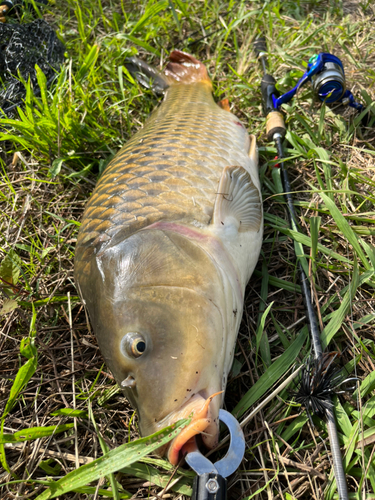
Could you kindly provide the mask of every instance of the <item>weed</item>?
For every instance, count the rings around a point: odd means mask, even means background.
[[[372,128],[361,128],[355,113],[317,105],[307,87],[284,109],[288,128],[286,155],[299,217],[300,232],[289,229],[275,161],[275,149],[265,138],[259,86],[261,75],[250,43],[257,32],[265,34],[270,51],[270,68],[282,90],[294,85],[313,53],[332,52],[343,60],[349,89],[370,108],[374,99],[374,34],[371,18],[375,13],[371,2],[345,4],[335,1],[220,2],[168,0],[134,2],[129,0],[68,0],[62,4],[51,3],[46,19],[54,25],[66,47],[66,61],[53,87],[48,88],[43,74],[38,70],[40,97],[28,85],[25,103],[15,119],[0,118],[2,149],[0,160],[0,271],[2,299],[0,340],[2,408],[0,450],[4,472],[0,473],[4,493],[52,498],[60,485],[59,498],[154,496],[163,492],[183,499],[191,494],[192,474],[181,469],[169,484],[171,466],[164,460],[147,457],[146,440],[134,441],[139,437],[136,416],[107,371],[74,286],[73,271],[74,247],[83,209],[98,177],[114,154],[145,121],[159,100],[134,82],[123,64],[126,57],[135,54],[158,67],[172,48],[191,51],[207,65],[214,82],[215,99],[229,98],[232,110],[258,138],[265,219],[265,233],[261,259],[249,285],[236,355],[226,394],[226,406],[240,417],[269,392],[296,360],[303,361],[310,349],[298,279],[295,249],[312,279],[312,290],[321,324],[323,344],[342,352],[347,371],[361,380],[355,393],[344,402],[334,401],[349,490],[364,497],[375,493],[374,434],[375,399],[374,290],[375,285],[374,204],[375,135]],[[306,498],[335,498],[335,483],[330,469],[329,447],[320,446],[312,429],[290,400],[286,388],[245,426],[247,447],[245,464],[229,482],[229,498]],[[313,420],[323,442],[328,442],[324,421]],[[142,455],[126,455],[127,446]]]

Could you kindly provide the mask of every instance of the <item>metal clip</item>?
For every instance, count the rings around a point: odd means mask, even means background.
[[[198,451],[188,453],[185,457],[186,461],[197,474],[197,478],[194,482],[192,499],[199,500],[222,500],[226,499],[226,482],[225,478],[232,474],[239,466],[244,456],[245,448],[245,439],[240,425],[233,415],[226,411],[221,409],[219,412],[219,418],[228,428],[230,435],[230,443],[229,448],[225,456],[220,460],[214,464],[207,458]]]

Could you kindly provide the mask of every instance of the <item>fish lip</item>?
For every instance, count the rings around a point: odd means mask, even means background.
[[[193,421],[185,427],[177,437],[173,439],[169,446],[167,455],[169,462],[173,465],[178,465],[180,458],[181,453],[184,454],[183,450],[186,445],[190,442],[198,435],[205,431],[211,423],[211,419],[207,418],[202,418],[197,420]]]
[[[164,447],[159,449],[159,453],[163,455],[167,454],[168,459],[173,466],[178,464],[185,445],[198,435],[205,431],[212,423],[215,416],[209,403],[207,410],[202,415],[202,410],[210,396],[206,396],[207,390],[202,390],[193,396],[179,409],[166,417],[158,423],[158,427],[164,427],[172,424],[181,419],[191,417],[192,419],[190,423],[184,427],[180,434]],[[198,418],[194,418],[194,414],[198,414]]]

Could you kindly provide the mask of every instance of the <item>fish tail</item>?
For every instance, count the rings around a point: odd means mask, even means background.
[[[205,65],[191,55],[178,50],[173,50],[170,55],[168,63],[164,73],[170,85],[175,84],[188,84],[198,82],[206,83],[212,87],[212,84],[207,72]]]

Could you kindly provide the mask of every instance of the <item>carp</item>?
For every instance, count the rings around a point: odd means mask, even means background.
[[[213,99],[211,81],[203,64],[189,54],[173,50],[164,73],[154,74],[165,93],[163,102],[151,115],[143,128],[128,141],[107,166],[86,206],[77,240],[75,256],[75,280],[106,363],[138,414],[141,434],[148,435],[192,414],[192,421],[164,451],[172,464],[178,463],[181,449],[199,433],[207,448],[214,448],[218,441],[219,427],[218,416],[234,354],[236,339],[242,315],[245,288],[257,262],[262,242],[263,222],[256,141],[224,102],[219,106]]]

